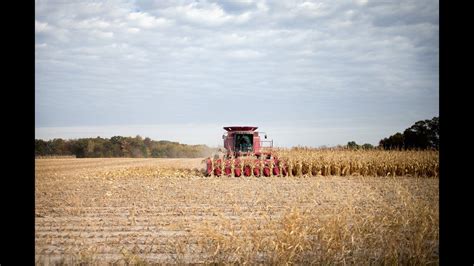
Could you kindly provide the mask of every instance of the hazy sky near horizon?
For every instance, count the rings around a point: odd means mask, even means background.
[[[439,114],[439,2],[426,0],[292,1],[241,0],[237,1],[88,1],[36,0],[35,13],[35,138],[70,138],[123,135],[149,137],[156,140],[165,139],[191,144],[222,145],[222,127],[230,125],[256,125],[280,146],[313,146],[345,144],[349,141],[377,144],[380,139],[403,130],[419,120],[430,119]]]

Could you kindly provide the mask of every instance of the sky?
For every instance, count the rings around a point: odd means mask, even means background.
[[[35,137],[40,139],[127,136],[138,135],[156,140],[169,140],[189,144],[222,145],[223,126],[242,125],[258,126],[278,146],[326,146],[343,145],[350,141],[377,145],[380,140],[409,127],[417,121],[439,116],[439,2],[434,0],[282,1],[248,0],[228,1],[141,1],[90,1],[36,0],[35,5]]]

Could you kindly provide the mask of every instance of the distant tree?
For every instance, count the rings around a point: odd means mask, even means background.
[[[429,131],[428,129],[429,134],[428,135],[428,139],[430,146],[431,147],[435,149],[439,149],[439,118],[437,117],[433,117],[432,120],[428,121],[428,126],[427,124]]]
[[[408,128],[402,133],[397,133],[387,138],[382,139],[379,143],[379,146],[385,149],[439,149],[439,117],[435,117],[430,120],[422,120],[417,122],[409,128]]]
[[[102,145],[102,156],[100,157],[113,157],[113,150],[114,148],[110,140],[106,139],[105,139]]]
[[[143,141],[144,145],[147,147],[151,147],[152,141],[149,137],[146,137]]]
[[[439,149],[439,118],[437,117],[432,117],[434,118],[430,120],[429,119],[427,124],[428,130],[428,139],[429,147],[435,149]]]
[[[373,149],[374,147],[372,144],[366,143],[362,145],[362,148],[367,150],[368,149]]]
[[[84,158],[88,156],[87,150],[89,142],[87,139],[79,139],[73,142],[72,151],[76,156],[78,158]]]
[[[418,121],[412,126],[404,131],[405,143],[406,148],[410,149],[415,148],[425,149],[429,147],[429,145],[428,126],[426,121]]]
[[[405,130],[404,134],[405,138],[405,144],[407,148],[426,149],[432,148],[435,149],[439,149],[439,117],[435,117],[431,120],[419,121],[409,128]]]
[[[109,139],[99,137],[68,140],[56,139],[47,141],[39,139],[35,139],[35,156],[60,155],[76,155],[77,158],[92,157],[162,157],[195,157],[193,158],[208,156],[213,153],[214,150],[204,145],[187,145],[176,142],[164,141],[154,141],[149,138],[144,139],[138,135],[135,137],[129,137],[115,136]]]
[[[402,149],[404,148],[405,136],[398,132],[389,138],[390,142],[390,149]]]
[[[130,138],[123,138],[120,144],[121,153],[123,157],[133,157],[130,155],[132,155],[130,142]]]
[[[402,133],[397,132],[397,133],[387,138],[385,138],[379,142],[379,146],[384,147],[382,148],[388,150],[391,149],[403,149],[404,147],[404,135],[400,134]]]
[[[155,148],[154,147],[151,151],[151,157],[156,158],[160,158],[164,157],[164,153],[162,153],[159,149]]]
[[[120,136],[114,136],[110,138],[110,143],[112,147],[112,156],[115,157],[123,157],[124,155],[123,151],[122,150],[122,142],[124,141],[124,137]]]
[[[66,149],[66,143],[63,139],[57,138],[56,138],[51,141],[50,142],[51,151],[53,155],[69,155],[67,150]]]
[[[48,145],[46,141],[39,139],[35,139],[35,156],[42,156],[47,155],[48,151]]]
[[[93,154],[94,156],[94,151],[96,144],[95,146],[95,142],[89,139],[87,141],[87,147],[86,152],[90,157],[94,157]]]
[[[347,148],[352,149],[358,149],[359,147],[359,145],[354,141],[349,141],[347,144]]]

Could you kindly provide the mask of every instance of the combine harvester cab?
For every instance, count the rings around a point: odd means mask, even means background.
[[[207,176],[220,176],[222,175],[240,177],[241,176],[286,176],[288,173],[288,166],[277,158],[272,152],[273,146],[273,140],[267,140],[267,135],[263,132],[256,132],[257,127],[249,126],[230,126],[222,128],[227,131],[222,137],[224,141],[224,146],[226,153],[221,157],[215,154],[214,158],[206,158],[206,172]],[[261,140],[259,133],[264,133],[264,140]]]

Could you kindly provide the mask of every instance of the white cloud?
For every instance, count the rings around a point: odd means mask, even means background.
[[[254,50],[244,49],[240,50],[237,50],[229,52],[228,55],[230,58],[239,59],[253,59],[258,58],[263,56],[263,53]]]
[[[362,6],[367,4],[368,2],[368,0],[355,0],[355,1],[358,5],[362,5]]]
[[[232,17],[227,15],[222,8],[215,4],[213,4],[207,9],[197,7],[195,2],[189,5],[177,7],[176,10],[178,13],[182,13],[183,16],[191,21],[199,23],[203,23],[213,25],[218,25],[226,22]]]
[[[268,6],[265,2],[266,1],[260,1],[257,3],[257,7],[258,11],[262,12],[260,13],[265,13],[269,11],[269,7]]]
[[[132,33],[136,33],[140,32],[140,29],[139,28],[131,27],[129,28],[127,28],[127,32]]]
[[[112,38],[114,37],[114,33],[112,32],[101,31],[97,30],[93,30],[91,33],[96,36],[100,38]]]
[[[165,8],[161,13],[168,17],[174,17],[179,18],[184,21],[191,23],[196,23],[201,25],[212,26],[220,26],[224,24],[230,23],[234,23],[239,24],[244,23],[250,20],[251,14],[248,12],[238,15],[231,15],[226,13],[219,5],[215,3],[205,4],[201,4],[194,2],[190,4]]]
[[[313,2],[306,1],[302,3],[298,5],[297,5],[296,9],[299,14],[313,17],[317,17],[325,15],[327,11],[327,8],[324,3],[320,2],[317,3]]]
[[[96,18],[91,18],[93,19],[88,19],[80,21],[75,25],[73,26],[78,29],[83,29],[87,30],[94,29],[105,30],[109,28],[110,28],[111,25],[112,24],[104,20]]]
[[[139,27],[148,29],[151,28],[159,26],[167,26],[171,24],[171,21],[167,19],[163,18],[157,18],[149,14],[140,12],[135,12],[128,14],[127,18],[134,23]]]
[[[38,43],[40,44],[35,44],[35,49],[47,48],[45,47],[47,47],[47,43]]]
[[[48,24],[49,23],[45,23],[35,20],[35,32],[38,33],[47,31],[49,29]]]

